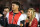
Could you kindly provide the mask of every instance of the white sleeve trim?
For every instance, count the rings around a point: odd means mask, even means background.
[[[21,26],[20,25],[20,21],[24,20],[28,17],[25,15],[21,14],[21,15],[18,20],[17,25]]]

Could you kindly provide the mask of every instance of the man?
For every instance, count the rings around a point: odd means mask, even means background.
[[[6,15],[9,11],[8,7],[5,7],[3,12],[3,16],[1,18],[1,26],[3,27],[7,27],[7,20]]]
[[[1,17],[3,16],[0,12],[0,27],[2,27],[1,24]]]
[[[19,10],[20,6],[20,3],[18,2],[12,2],[12,11],[7,14],[6,16],[8,20],[8,27],[19,27],[20,25],[20,21],[25,20],[26,17],[23,16]]]

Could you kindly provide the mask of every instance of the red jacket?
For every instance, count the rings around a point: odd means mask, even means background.
[[[9,16],[8,21],[9,24],[17,24],[19,18],[21,14],[20,11],[17,15],[16,13],[14,17],[13,16],[13,12],[9,12]],[[12,23],[12,19],[13,17],[13,21]]]
[[[31,24],[32,25],[28,27],[37,27],[38,26],[38,22],[36,18],[34,18]]]

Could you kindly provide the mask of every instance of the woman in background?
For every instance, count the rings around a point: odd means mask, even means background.
[[[37,19],[35,17],[35,10],[33,8],[29,8],[27,13],[27,17],[29,21],[28,20],[28,24],[29,22],[28,27],[37,27],[38,23]],[[27,18],[26,20],[26,25],[27,25]],[[26,27],[27,27],[27,26],[26,26]]]

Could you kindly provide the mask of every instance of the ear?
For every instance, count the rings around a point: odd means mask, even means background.
[[[17,7],[19,8],[18,4]]]

